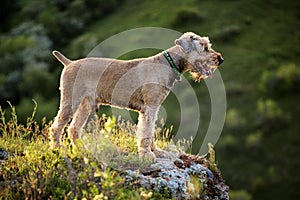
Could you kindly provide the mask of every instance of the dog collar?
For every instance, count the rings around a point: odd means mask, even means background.
[[[171,67],[179,77],[181,74],[178,69],[174,63],[173,59],[171,57],[168,53],[169,52],[164,51],[163,54],[166,59]]]

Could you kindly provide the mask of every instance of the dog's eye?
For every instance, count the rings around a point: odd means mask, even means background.
[[[192,36],[190,36],[191,40],[195,40],[193,41],[198,40],[196,37]]]

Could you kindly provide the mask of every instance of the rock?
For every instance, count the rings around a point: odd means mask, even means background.
[[[127,184],[133,184],[148,189],[154,189],[152,190],[164,193],[166,190],[171,198],[182,199],[200,199],[211,200],[209,199],[218,200],[216,199],[225,200],[229,199],[229,188],[225,183],[221,176],[220,172],[214,163],[213,171],[208,168],[212,165],[204,156],[198,156],[185,154],[181,154],[175,159],[157,159],[156,163],[151,164],[150,166],[142,169],[127,169],[124,177]]]
[[[6,162],[4,161],[8,160],[8,152],[2,149],[0,149],[0,162]]]

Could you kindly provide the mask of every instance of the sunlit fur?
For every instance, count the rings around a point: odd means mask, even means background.
[[[71,120],[68,131],[69,137],[74,144],[76,144],[76,139],[80,137],[81,129],[85,124],[91,112],[97,111],[98,107],[102,105],[109,105],[121,108],[125,108],[133,110],[139,113],[139,119],[137,129],[138,146],[140,155],[153,158],[160,157],[165,157],[167,153],[157,148],[154,141],[155,123],[159,108],[169,93],[174,84],[179,78],[162,53],[147,58],[143,58],[126,61],[106,58],[86,58],[72,61],[57,51],[52,53],[64,66],[61,76],[60,83],[61,97],[59,110],[53,124],[50,129],[50,136],[53,147],[60,146],[61,134],[66,124]],[[174,63],[182,73],[189,71],[197,82],[211,74],[210,68],[214,69],[220,64],[221,54],[211,49],[211,45],[207,37],[202,37],[190,32],[184,34],[174,42],[176,45],[166,50],[174,61]]]

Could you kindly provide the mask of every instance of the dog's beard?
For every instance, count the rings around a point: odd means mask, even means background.
[[[192,77],[192,78],[195,82],[199,82],[203,79],[205,79],[205,76],[198,72],[193,72],[191,71],[190,73]]]
[[[191,71],[190,72],[191,75],[193,79],[197,82],[199,82],[203,79],[205,79],[209,77],[211,78],[213,74],[213,73],[217,68],[219,66],[211,66],[204,64],[206,65],[202,65],[199,61],[196,61],[194,65],[195,69]]]

